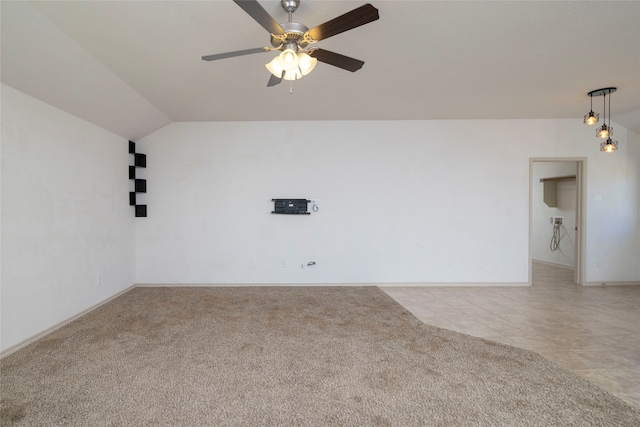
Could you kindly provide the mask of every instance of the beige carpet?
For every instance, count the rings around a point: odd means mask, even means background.
[[[540,357],[535,353],[424,325],[376,287],[243,287],[237,288],[136,288],[34,344],[1,360],[1,425],[148,426],[348,426],[361,425],[498,426],[640,426],[640,412],[584,380]]]

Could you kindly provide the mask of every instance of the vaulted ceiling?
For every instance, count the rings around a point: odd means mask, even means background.
[[[370,1],[379,11],[381,19],[322,41],[317,46],[365,61],[363,69],[353,73],[322,63],[300,81],[266,87],[270,75],[264,66],[276,53],[261,53],[209,62],[201,60],[202,55],[269,46],[269,34],[232,1],[71,1],[1,1],[2,82],[134,141],[173,121],[358,120],[575,118],[578,124],[589,109],[588,91],[613,85],[618,88],[611,100],[613,121],[640,133],[640,1]],[[360,6],[363,2],[302,0],[292,19],[310,28]],[[259,1],[278,22],[288,21],[279,1]],[[602,112],[602,97],[594,98],[594,110]]]

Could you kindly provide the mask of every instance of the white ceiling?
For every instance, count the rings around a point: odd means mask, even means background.
[[[210,62],[202,61],[200,56],[269,45],[268,33],[232,1],[74,1],[16,2],[2,0],[2,82],[135,141],[171,121],[353,120],[575,118],[579,120],[589,109],[588,91],[613,85],[618,88],[611,101],[613,121],[640,133],[640,1],[370,1],[380,12],[380,20],[322,41],[316,46],[366,61],[364,67],[354,74],[320,62],[312,73],[293,84],[293,94],[289,94],[289,83],[267,88],[268,72],[264,66],[276,53],[262,53]],[[312,27],[362,5],[365,1],[302,1],[292,20]],[[279,23],[288,20],[278,1],[259,1]],[[594,111],[602,113],[602,97],[594,98]]]

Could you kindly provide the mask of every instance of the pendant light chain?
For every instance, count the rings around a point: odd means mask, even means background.
[[[611,115],[611,94],[609,97],[609,114],[608,119],[609,134],[612,134],[611,123],[610,125]],[[605,96],[605,101],[606,99],[606,94]]]

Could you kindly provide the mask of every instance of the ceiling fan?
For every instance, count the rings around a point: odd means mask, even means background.
[[[203,60],[210,61],[263,52],[280,51],[281,53],[265,66],[271,74],[267,87],[278,85],[282,80],[296,80],[309,73],[315,66],[318,61],[353,72],[358,71],[365,62],[333,52],[315,47],[309,47],[317,42],[379,19],[378,10],[370,4],[366,4],[324,23],[310,29],[304,25],[296,22],[292,22],[292,15],[300,5],[300,0],[281,0],[281,6],[288,14],[288,23],[279,23],[255,0],[232,0],[257,22],[270,33],[271,47],[262,47],[203,56]]]

